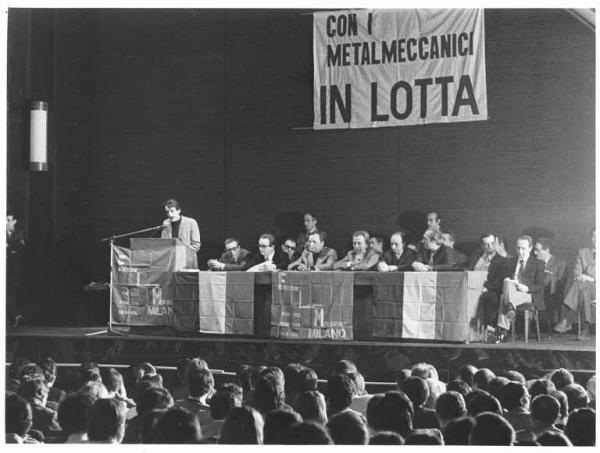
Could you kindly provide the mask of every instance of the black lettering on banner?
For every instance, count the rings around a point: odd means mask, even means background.
[[[334,52],[331,45],[327,45],[327,65],[328,67],[333,66],[340,66],[341,64],[341,44],[340,46],[339,44],[335,46],[335,50]]]
[[[474,33],[472,30],[469,35],[469,55],[473,56],[473,39]]]
[[[360,42],[356,43],[352,43],[352,45],[354,49],[354,64],[357,65],[360,63],[358,62],[362,60],[359,59],[359,50],[361,47],[365,47],[362,45],[365,43],[361,43]],[[361,62],[361,64],[366,64],[363,62]]]
[[[382,61],[377,58],[376,46],[376,44],[375,42],[371,42],[371,64],[380,64],[381,62]]]
[[[335,21],[335,16],[330,15],[330,16],[327,17],[326,25],[327,31],[327,36],[330,37],[334,37],[335,35],[335,30],[334,30],[332,25]]]
[[[439,49],[438,38],[437,36],[433,36],[431,37],[430,50],[430,55],[431,59],[438,59],[440,55],[439,54]]]
[[[414,79],[415,86],[419,86],[421,88],[420,93],[420,105],[421,109],[420,116],[422,118],[426,118],[427,114],[427,86],[433,84],[433,80],[431,77],[426,79]]]
[[[368,34],[371,35],[372,33],[372,18],[373,14],[372,13],[368,13],[368,17],[367,28]]]
[[[412,51],[412,47],[417,45],[417,42],[415,38],[409,38],[407,41],[407,50],[408,60],[411,61],[415,61],[417,58],[417,53]]]
[[[460,34],[458,38],[458,52],[460,56],[464,56],[468,55],[469,50],[468,47],[468,42],[465,46],[464,41],[464,40],[468,40],[469,36],[466,32],[460,33]]]
[[[451,57],[451,35],[442,35],[441,38],[441,58]]]
[[[377,82],[372,82],[371,85],[371,121],[389,121],[389,115],[385,114],[379,114],[377,111],[377,103],[378,97],[377,86],[378,88]]]
[[[461,106],[470,106],[473,114],[475,115],[479,114],[478,107],[475,99],[474,92],[471,80],[469,75],[463,75],[460,80],[454,105],[452,116],[457,116]],[[466,92],[467,97],[463,99],[463,92]]]
[[[368,43],[362,43],[364,44],[362,47],[362,52],[361,65],[366,65],[370,64],[370,60],[369,49]]]
[[[424,48],[424,46],[427,46],[428,42],[428,41],[427,37],[423,37],[419,39],[419,57],[421,60],[425,60],[428,58],[429,54]]]
[[[392,62],[396,62],[397,45],[397,41],[395,40],[391,42],[391,47],[388,47],[388,45],[387,41],[383,41],[382,44],[382,63]]]
[[[405,62],[406,60],[403,54],[405,50],[404,43],[405,45],[406,41],[405,39],[402,39],[398,40],[398,61],[401,62]]]
[[[346,83],[345,88],[345,99],[342,99],[341,93],[336,85],[330,86],[330,120],[331,124],[335,124],[336,120],[335,119],[336,107],[338,108],[341,114],[342,118],[344,122],[349,123],[351,118],[351,85]]]
[[[357,17],[355,13],[353,13],[348,15],[348,30],[347,35],[351,35],[356,36],[358,33]]]
[[[327,87],[325,86],[321,86],[320,89],[320,124],[326,124],[327,118],[326,112],[327,98]]]
[[[455,57],[457,54],[457,38],[456,34],[452,34],[452,57]]]
[[[391,111],[393,115],[396,119],[402,120],[407,118],[411,114],[412,110],[412,88],[407,82],[403,81],[399,81],[392,87],[390,95],[390,105]],[[400,88],[404,89],[406,96],[405,103],[406,107],[404,112],[399,112],[397,104],[397,93]]]
[[[345,44],[343,44],[343,59],[342,64],[343,66],[347,66],[351,64],[349,60],[350,56],[349,49],[351,45],[352,44],[347,43]]]
[[[453,82],[453,76],[446,76],[444,77],[438,77],[435,79],[435,83],[441,86],[441,99],[442,103],[441,110],[441,116],[448,116],[448,84]]]

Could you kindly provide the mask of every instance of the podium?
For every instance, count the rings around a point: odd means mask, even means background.
[[[112,321],[116,324],[134,326],[171,326],[173,314],[173,273],[186,269],[197,269],[197,261],[195,252],[177,239],[131,238],[129,248],[113,246],[111,279],[112,305]]]

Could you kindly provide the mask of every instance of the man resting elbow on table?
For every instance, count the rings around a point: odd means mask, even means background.
[[[316,231],[308,235],[307,244],[307,248],[303,250],[300,258],[293,262],[288,266],[288,270],[309,271],[328,271],[333,270],[333,266],[337,259],[337,253],[334,249],[325,246],[326,233],[323,231]]]
[[[431,271],[449,270],[453,269],[452,250],[443,244],[442,232],[427,229],[423,236],[423,242],[417,254],[416,260],[411,264],[414,271],[422,272]]]
[[[353,248],[344,258],[334,264],[333,269],[336,270],[361,271],[375,270],[376,267],[380,259],[381,255],[368,247],[369,236],[368,232],[361,230],[354,232],[352,240]]]

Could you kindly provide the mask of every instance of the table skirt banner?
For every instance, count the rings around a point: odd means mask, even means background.
[[[453,341],[466,341],[470,340],[469,329],[469,322],[476,310],[476,303],[465,303],[468,299],[470,285],[469,272],[409,272],[403,273],[373,274],[372,336],[383,338],[404,338]],[[471,287],[480,282],[478,278],[472,278]],[[470,294],[474,298],[474,287]],[[478,291],[481,293],[481,285]]]
[[[348,340],[353,340],[353,297],[354,274],[349,272],[273,272],[272,278],[271,333],[271,337],[283,339]]]
[[[199,302],[199,332],[204,333],[233,334],[254,334],[254,273],[239,272],[198,272]]]

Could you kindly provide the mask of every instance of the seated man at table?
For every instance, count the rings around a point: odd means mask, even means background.
[[[290,263],[296,260],[301,255],[302,249],[297,254],[297,243],[295,238],[287,237],[281,245],[281,251],[286,255],[287,255]]]
[[[516,256],[508,260],[507,268],[510,273],[508,277],[504,279],[503,291],[500,303],[500,311],[498,315],[498,336],[501,341],[510,326],[510,321],[514,319],[516,308],[521,304],[532,303],[539,309],[545,309],[543,294],[545,280],[544,263],[531,255],[533,240],[529,235],[520,235],[516,243]]]
[[[243,248],[239,245],[239,241],[235,238],[227,238],[224,242],[225,250],[219,260],[212,259],[207,262],[209,269],[215,271],[244,271],[252,265],[252,257],[249,251]]]
[[[401,231],[394,232],[390,239],[390,250],[386,251],[383,255],[382,261],[378,262],[377,270],[381,272],[398,271],[412,271],[412,264],[416,258],[417,254],[415,251],[405,246],[405,233]]]
[[[381,236],[377,235],[371,235],[370,239],[369,240],[369,247],[375,252],[381,254],[379,255],[383,255],[383,239]]]
[[[538,259],[545,263],[545,276],[544,299],[548,322],[553,323],[560,321],[560,312],[564,288],[567,276],[566,269],[566,261],[552,254],[553,248],[552,242],[549,238],[541,237],[534,242],[534,253]]]
[[[467,257],[462,253],[454,249],[455,241],[456,240],[455,233],[451,230],[447,230],[442,232],[442,243],[446,246],[451,249],[451,259],[453,268],[457,270],[461,270],[466,268],[467,264]]]
[[[480,249],[475,252],[471,257],[469,261],[468,269],[476,271],[488,271],[492,262],[496,257],[500,257],[496,250],[496,238],[494,233],[490,232],[484,232],[480,237]]]
[[[369,235],[367,231],[359,230],[354,232],[352,238],[353,250],[349,251],[345,257],[334,264],[334,270],[344,270],[361,271],[374,270],[380,258],[380,254],[371,249],[368,245]]]
[[[289,258],[279,250],[276,249],[275,244],[275,238],[271,233],[266,233],[261,235],[258,242],[259,252],[255,257],[254,260],[255,265],[251,267],[246,271],[251,272],[265,272],[274,271],[280,269],[286,269],[289,264]]]
[[[337,253],[334,249],[325,246],[326,233],[323,231],[318,231],[310,234],[308,238],[308,249],[303,251],[299,259],[295,261],[288,266],[289,270],[309,271],[313,270],[318,271],[326,271],[333,270],[333,266],[337,259]]]
[[[412,264],[413,271],[423,272],[428,271],[451,270],[453,266],[451,249],[443,244],[442,236],[442,232],[429,229],[424,232],[422,245],[419,249],[416,260]]]
[[[592,303],[595,297],[595,228],[592,228],[591,247],[583,248],[579,250],[575,263],[574,270],[574,279],[571,286],[568,290],[564,299],[562,309],[564,311],[561,322],[554,326],[554,330],[560,333],[568,332],[571,328],[571,324],[577,320],[577,311],[582,309],[585,323],[581,335],[576,339],[581,340],[585,340],[589,338],[589,324],[593,321],[592,314]]]

